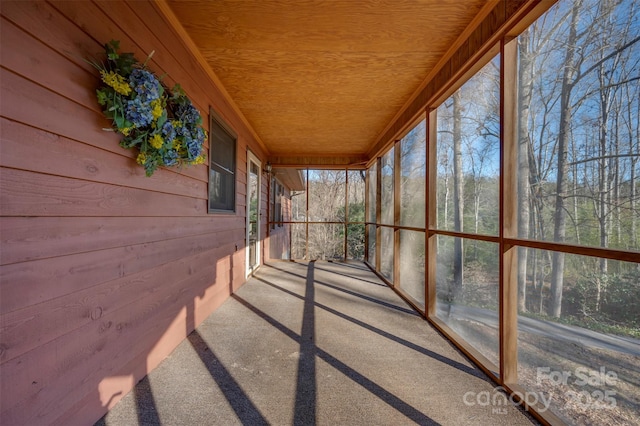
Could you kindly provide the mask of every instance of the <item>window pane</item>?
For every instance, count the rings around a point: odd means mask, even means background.
[[[275,228],[276,217],[275,210],[275,201],[277,197],[276,182],[275,178],[272,178],[270,184],[270,204],[269,209],[270,207],[270,212],[269,219],[271,223],[270,228],[273,229]]]
[[[637,422],[640,403],[640,264],[584,256],[564,254],[563,283],[561,290],[550,278],[552,259],[560,253],[530,249],[527,257],[518,259],[528,265],[525,299],[518,317],[518,377],[525,390],[535,396],[544,396],[550,403],[549,409],[568,424],[633,424]],[[561,307],[557,316],[551,315],[555,297]],[[607,272],[603,274],[603,265]]]
[[[291,221],[298,222],[302,222],[306,221],[307,215],[307,191],[293,191],[291,195]],[[305,183],[307,180],[307,170],[301,170]]]
[[[376,214],[376,201],[377,169],[377,164],[375,163],[369,168],[368,173],[369,184],[368,189],[369,194],[368,201],[369,199],[368,210],[368,214],[367,221],[377,223]]]
[[[380,273],[393,283],[394,249],[394,232],[393,228],[385,227],[381,227],[381,239],[380,243],[381,257]]]
[[[389,152],[382,157],[381,176],[381,219],[380,223],[390,225],[394,225],[394,187],[393,183],[394,173],[394,149],[392,148]]]
[[[360,260],[364,260],[365,234],[365,224],[348,224],[347,227],[348,236],[347,237],[347,247],[348,251],[347,256],[348,259]]]
[[[425,206],[426,162],[426,120],[423,120],[401,140],[400,144],[401,154],[401,158],[400,162],[401,166],[400,181],[401,213],[400,224],[403,226],[418,227],[425,227]]]
[[[232,172],[235,168],[235,137],[231,136],[215,119],[211,119],[211,143],[213,147],[210,153],[212,163],[218,165],[221,169],[225,169]]]
[[[287,201],[284,201],[284,187],[278,182],[276,182],[276,188],[274,208],[274,214],[276,222],[279,222],[275,225],[278,227],[282,226],[283,216],[283,201],[285,205]]]
[[[640,87],[638,78],[638,62],[640,51],[637,1],[627,0],[611,2],[598,0],[586,0],[582,2],[560,1],[518,38],[520,111],[519,128],[519,171],[520,235],[525,238],[640,251],[640,204],[638,186],[640,179],[640,156],[639,131]]]
[[[442,236],[438,236],[437,245],[436,289],[437,295],[437,317],[444,321],[447,325],[487,358],[496,368],[499,364],[498,306],[499,254],[499,244],[473,240]]]
[[[315,259],[320,260],[339,259],[344,260],[344,225],[340,224],[309,224],[309,238],[308,242],[309,258],[311,260]]]
[[[368,231],[368,262],[373,266],[375,266],[376,250],[376,225],[367,225]]]
[[[349,199],[348,206],[348,222],[364,222],[365,220],[364,202],[365,188],[365,183],[364,178],[367,171],[364,170],[360,171],[348,171],[348,195]]]
[[[343,170],[336,171],[330,170],[309,170],[308,174],[309,182],[309,209],[308,213],[310,222],[321,222],[344,221],[345,217],[345,210],[346,172]]]
[[[348,171],[348,213],[347,236],[347,258],[359,260],[364,260],[365,228],[364,224],[365,218],[365,182],[366,170],[359,170],[355,171]]]
[[[210,211],[224,210],[225,211],[235,211],[235,171],[236,167],[235,162],[236,138],[232,135],[214,118],[212,113],[210,124],[210,147],[209,154],[210,158],[209,187],[208,191],[209,199],[208,207]]]
[[[425,297],[425,233],[405,230],[400,230],[400,288],[411,297],[424,309]]]
[[[300,224],[296,223],[291,225],[291,258],[295,260],[304,259],[306,254],[306,224],[304,223]]]
[[[209,210],[224,210],[235,211],[235,179],[234,175],[219,171],[218,169],[212,166],[210,170],[209,185]]]
[[[288,222],[292,221],[292,213],[291,209],[292,205],[291,198],[293,192],[283,186],[282,188],[281,207],[281,216],[283,221]]]
[[[270,210],[271,230],[283,226],[282,222],[286,219],[283,218],[283,201],[286,207],[287,202],[283,200],[285,196],[284,191],[284,187],[279,182],[276,178],[271,178]]]
[[[437,109],[437,199],[438,217],[437,228],[445,230],[460,231],[477,234],[498,235],[499,143],[499,107],[500,103],[499,56],[486,65]]]

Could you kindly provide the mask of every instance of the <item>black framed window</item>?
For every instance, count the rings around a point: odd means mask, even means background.
[[[276,218],[275,209],[275,201],[277,197],[276,191],[276,187],[277,183],[275,178],[271,178],[270,186],[271,184],[270,193],[270,215],[271,229],[274,229],[276,225],[276,221],[275,216]]]
[[[281,223],[283,219],[282,214],[282,198],[284,194],[284,188],[280,183],[276,181],[276,187],[275,210],[275,219],[277,223],[276,227],[281,227],[284,225]]]
[[[274,177],[272,177],[271,182],[271,229],[275,229],[277,227],[281,227],[283,226],[282,222],[283,218],[282,211],[282,198],[284,195],[284,188],[282,184]]]
[[[223,212],[227,212],[231,213],[235,212],[235,200],[236,192],[235,188],[236,176],[236,153],[237,135],[221,118],[221,117],[212,110],[210,112],[210,144],[209,155],[210,159],[209,182],[209,200],[208,209],[209,213]]]

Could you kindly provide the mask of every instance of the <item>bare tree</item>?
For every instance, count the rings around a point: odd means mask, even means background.
[[[577,28],[582,0],[576,0],[572,5],[567,45],[563,67],[562,82],[560,98],[560,119],[558,139],[556,197],[555,208],[554,241],[559,242],[565,242],[567,212],[566,208],[568,163],[567,157],[570,137],[572,115],[571,94],[575,83],[575,77],[578,66],[578,32]],[[561,314],[565,256],[563,252],[554,252],[552,256],[551,292],[551,302],[549,308],[549,315],[559,318]]]
[[[531,201],[530,192],[532,186],[530,168],[530,150],[531,142],[529,134],[529,108],[531,101],[533,82],[533,63],[531,59],[529,30],[519,37],[518,45],[520,65],[518,79],[518,147],[518,194],[519,200],[518,235],[522,238],[528,238],[530,233],[530,207]],[[518,250],[518,312],[526,312],[526,294],[528,249],[521,246]]]
[[[463,226],[464,204],[464,184],[462,164],[462,128],[461,123],[462,111],[461,96],[460,91],[456,91],[452,96],[453,100],[453,167],[454,171],[453,175],[454,183],[454,230],[461,232],[464,230]],[[453,275],[454,297],[461,292],[463,283],[463,242],[461,238],[456,238],[454,244]]]

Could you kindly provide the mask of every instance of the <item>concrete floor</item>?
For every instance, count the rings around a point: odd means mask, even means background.
[[[487,406],[484,398],[494,396],[497,386],[361,263],[315,262],[307,263],[279,262],[264,266],[235,294],[207,319],[156,369],[144,379],[101,420],[97,425],[259,425],[263,424],[282,425],[396,425],[411,424],[434,425],[530,425],[534,421],[517,406]]]

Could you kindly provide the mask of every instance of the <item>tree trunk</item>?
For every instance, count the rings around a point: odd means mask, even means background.
[[[609,160],[607,157],[608,130],[607,125],[610,105],[609,90],[601,89],[600,94],[599,157],[601,157],[598,163],[598,210],[600,242],[600,247],[607,247],[609,236],[609,209],[608,207],[610,198],[609,189]],[[606,258],[599,258],[599,269],[600,275],[596,280],[596,298],[595,309],[597,313],[600,309],[601,300],[602,294],[602,278],[608,271],[608,263]],[[601,65],[598,71],[600,87],[604,88],[606,84],[604,80],[604,75],[605,71]]]
[[[561,243],[565,241],[566,229],[566,208],[568,163],[567,154],[571,129],[572,114],[571,101],[571,92],[573,88],[574,76],[576,70],[577,28],[579,13],[582,1],[576,0],[572,6],[571,19],[567,43],[562,80],[560,107],[560,118],[558,140],[556,198],[555,206],[554,241]],[[561,316],[565,255],[561,252],[553,252],[552,263],[549,315],[555,317]]]
[[[454,229],[459,232],[463,232],[463,214],[464,208],[463,189],[464,187],[462,165],[462,140],[461,117],[461,99],[460,90],[453,94],[453,153],[454,185]],[[463,284],[463,242],[461,238],[456,238],[454,244],[453,277],[454,293],[454,299],[460,294]]]
[[[614,154],[616,155],[613,166],[613,182],[612,186],[613,192],[612,196],[614,201],[614,216],[613,218],[615,226],[615,233],[616,237],[615,242],[616,246],[620,248],[622,241],[622,228],[621,226],[622,218],[620,192],[621,181],[620,176],[620,161],[619,157],[620,153],[619,115],[622,108],[619,101],[616,104],[616,109],[614,112],[614,134],[613,136],[615,141],[614,148]]]
[[[636,209],[636,201],[637,185],[635,175],[636,171],[636,162],[632,160],[631,167],[631,175],[632,177],[630,185],[630,192],[629,196],[630,200],[631,220],[631,237],[630,244],[631,248],[636,250],[638,249],[637,232],[638,234],[637,226],[637,222],[639,214]]]
[[[579,223],[580,222],[578,205],[580,200],[579,193],[579,164],[574,164],[572,168],[572,193],[574,225],[574,229],[576,244],[581,245],[581,239]],[[572,143],[572,154],[573,158],[577,158],[576,145],[575,143]]]
[[[518,142],[519,146],[518,155],[518,215],[518,238],[530,238],[530,203],[531,182],[536,180],[531,179],[529,161],[529,155],[531,142],[529,134],[529,109],[531,102],[531,95],[533,79],[533,70],[529,47],[530,39],[529,32],[527,31],[519,36],[518,44],[520,65],[518,79]],[[518,312],[526,312],[526,294],[528,249],[521,246],[518,250]]]
[[[632,249],[639,249],[638,242],[638,232],[637,223],[640,216],[636,210],[636,202],[637,186],[636,171],[637,157],[631,157],[631,167],[630,174],[631,178],[630,187],[629,202],[631,214],[631,238],[630,245]],[[640,156],[640,114],[636,114],[636,133],[635,138],[636,144],[635,148],[637,152],[634,152]],[[629,121],[630,125],[629,136],[629,152],[633,154],[634,150],[633,142],[634,138],[633,132],[631,129],[632,124],[631,115],[631,107],[629,107]],[[637,107],[640,111],[640,96],[636,100],[638,105]],[[638,265],[640,271],[640,262]]]
[[[445,175],[444,182],[444,211],[443,215],[444,221],[443,225],[444,229],[448,229],[448,215],[450,191],[449,188],[449,182],[448,171],[446,171],[444,177]]]

